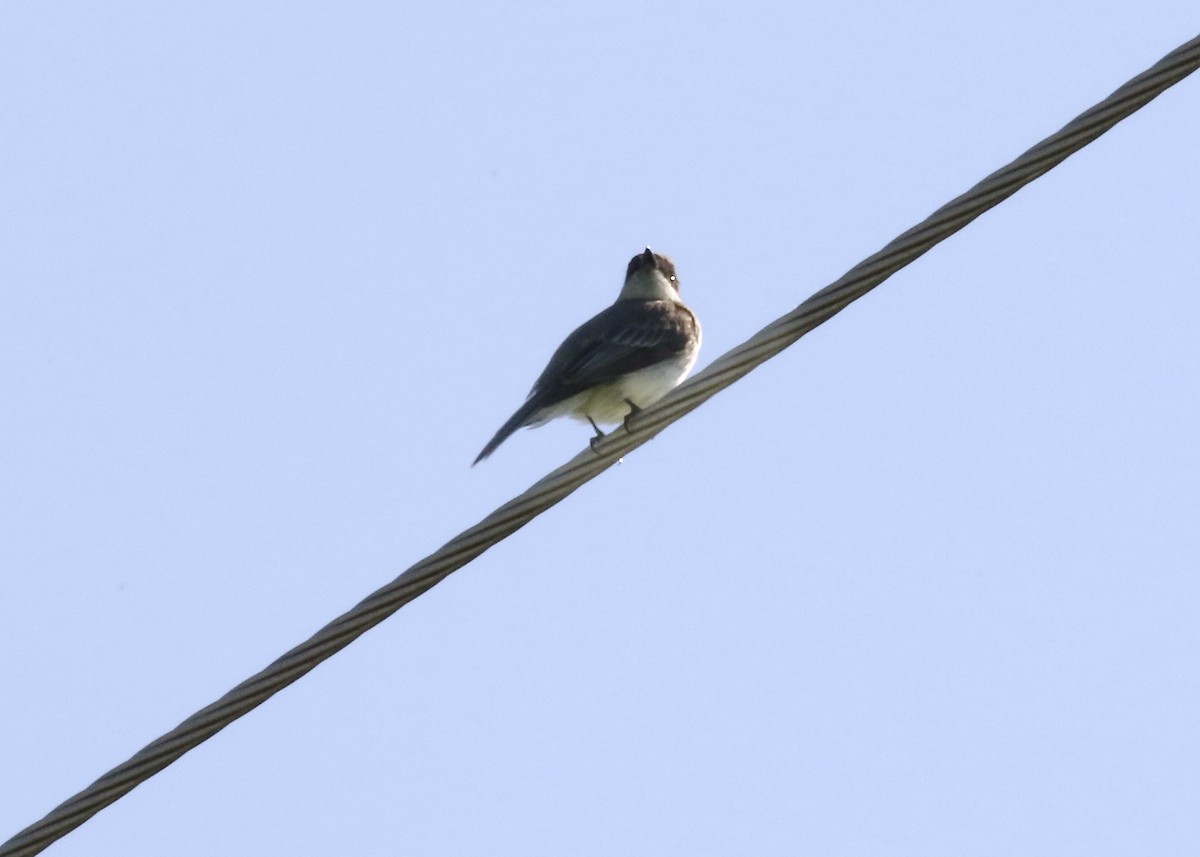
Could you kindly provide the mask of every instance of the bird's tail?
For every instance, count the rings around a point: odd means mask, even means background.
[[[512,434],[518,429],[527,424],[535,412],[541,408],[541,402],[537,401],[536,397],[532,397],[519,408],[500,428],[486,445],[472,464],[473,466],[486,458]]]

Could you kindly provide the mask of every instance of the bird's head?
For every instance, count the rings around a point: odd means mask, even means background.
[[[628,264],[625,280],[618,299],[657,300],[679,300],[678,282],[674,265],[668,257],[654,253],[648,246],[644,251],[634,256]]]

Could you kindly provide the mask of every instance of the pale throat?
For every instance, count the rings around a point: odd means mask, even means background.
[[[678,292],[669,279],[660,271],[656,269],[639,271],[627,280],[621,290],[617,300],[633,299],[642,300],[658,300],[678,302],[680,300]]]

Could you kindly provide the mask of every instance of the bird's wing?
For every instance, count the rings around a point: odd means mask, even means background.
[[[546,406],[562,401],[582,391],[613,380],[673,357],[685,348],[695,333],[696,322],[687,307],[668,301],[647,301],[626,300],[616,302],[573,332],[556,351],[531,391],[530,400]]]

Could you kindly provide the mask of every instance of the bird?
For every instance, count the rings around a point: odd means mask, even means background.
[[[597,423],[616,424],[655,402],[680,383],[695,364],[701,344],[701,328],[696,316],[680,298],[678,278],[672,260],[647,248],[630,259],[622,287],[614,303],[577,328],[562,342],[533,386],[524,404],[503,424],[475,459],[472,466],[489,457],[517,428],[539,426],[561,415],[587,421],[596,433],[592,444],[605,435]]]

